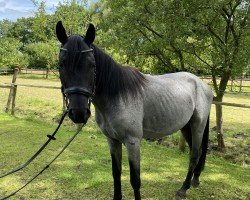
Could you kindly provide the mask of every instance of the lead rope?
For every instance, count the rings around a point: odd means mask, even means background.
[[[23,164],[8,172],[0,176],[0,178],[2,178],[19,171],[23,169],[31,163],[43,150],[50,142],[51,140],[55,140],[56,139],[55,136],[58,131],[60,127],[63,122],[64,119],[68,112],[69,111],[65,111],[63,114],[57,127],[53,133],[54,134],[48,135],[46,136],[49,138],[39,149],[34,155]]]
[[[1,200],[5,200],[12,196],[13,196],[18,192],[24,188],[33,181],[47,169],[48,169],[53,162],[59,157],[70,144],[80,132],[84,126],[86,124],[82,124],[76,132],[65,145],[61,150],[43,169],[32,178],[24,185],[12,193],[7,196],[4,197],[0,199]]]
[[[56,138],[54,137],[59,129],[65,117],[68,113],[68,98],[66,94],[64,93],[64,89],[65,88],[61,87],[62,94],[66,104],[66,110],[62,116],[58,126],[52,135],[47,135],[48,139],[33,156],[22,165],[18,166],[18,167],[0,176],[0,179],[4,177],[14,173],[23,169],[33,161],[43,150],[49,143],[51,140],[55,140]],[[18,192],[24,188],[34,180],[40,175],[47,169],[48,169],[51,164],[59,157],[70,144],[75,138],[79,133],[81,131],[85,124],[81,124],[78,128],[76,132],[65,145],[59,153],[51,160],[47,166],[46,166],[38,173],[32,178],[24,185],[12,193],[0,199],[0,200],[4,200],[9,198],[9,197],[13,196]],[[94,82],[92,90],[92,94],[89,100],[89,110],[90,108],[91,102],[92,102],[95,95],[96,85],[96,64],[95,62],[94,75]],[[94,47],[92,44],[93,52],[93,56],[94,54]]]

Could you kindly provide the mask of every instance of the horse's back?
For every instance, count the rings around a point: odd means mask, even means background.
[[[149,138],[155,138],[162,137],[166,135],[171,134],[176,131],[182,128],[189,121],[193,114],[196,109],[203,110],[199,107],[209,107],[209,103],[211,100],[211,96],[212,94],[210,88],[204,83],[196,76],[192,74],[185,72],[181,72],[175,73],[153,76],[147,75],[146,76],[148,83],[144,90],[143,107],[144,116],[143,123],[144,137]]]

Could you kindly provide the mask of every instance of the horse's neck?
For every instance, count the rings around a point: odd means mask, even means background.
[[[109,93],[110,95],[110,91],[117,92],[114,88],[118,88],[114,86],[120,83],[118,83],[119,79],[119,73],[117,72],[121,71],[121,66],[117,63],[107,54],[103,51],[97,47],[95,45],[95,51],[96,71],[96,91],[97,95],[108,96]]]
[[[110,64],[113,64],[114,66],[115,61],[107,54],[105,52],[95,45],[93,45],[94,50],[94,54],[96,65],[96,92],[92,102],[96,110],[101,110],[108,105],[108,100],[106,95],[104,91],[102,90],[106,89],[104,87],[108,85],[107,81],[107,74],[104,72],[110,72]]]
[[[129,95],[136,97],[138,93],[139,94],[146,83],[146,79],[144,75],[134,68],[130,67],[126,67],[122,66],[114,61],[110,56],[97,47],[93,47],[95,48],[96,71],[97,76],[96,77],[96,96],[93,103],[99,106],[104,107],[113,103],[119,103],[119,101],[126,101]]]

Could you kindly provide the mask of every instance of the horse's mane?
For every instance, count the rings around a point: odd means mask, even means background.
[[[145,76],[141,73],[135,68],[127,66],[123,66],[117,63],[107,54],[95,45],[93,45],[96,64],[97,67],[96,90],[97,93],[103,95],[108,98],[112,99],[117,97],[121,97],[126,99],[128,95],[136,96],[136,95],[140,94],[144,86],[145,86],[146,80]]]

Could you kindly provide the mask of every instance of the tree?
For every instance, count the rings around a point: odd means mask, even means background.
[[[8,37],[9,35],[9,33],[10,31],[13,26],[13,22],[12,22],[8,20],[4,19],[5,20],[0,21],[0,37]]]
[[[33,18],[31,17],[27,18],[23,18],[19,19],[16,20],[18,21],[14,22],[12,27],[9,31],[7,37],[9,37],[17,39],[22,43],[22,46],[26,46],[24,45],[35,41],[35,35],[31,28],[33,23]]]
[[[101,19],[100,27],[106,37],[103,42],[116,50],[122,55],[126,55],[129,62],[134,63],[136,66],[141,65],[146,66],[146,70],[156,73],[170,72],[179,70],[205,74],[210,73],[213,78],[213,86],[215,93],[215,100],[222,101],[229,78],[241,74],[246,67],[249,66],[249,46],[246,41],[249,37],[249,1],[237,0],[224,0],[220,1],[216,0],[209,1],[199,0],[195,2],[190,0],[185,1],[151,0],[138,1],[134,0],[127,1],[123,0],[116,1],[106,0],[101,0],[96,6],[95,10]],[[216,115],[218,138],[218,145],[219,149],[224,149],[222,122],[222,107],[216,104]]]
[[[33,0],[33,2],[37,7],[38,5],[38,9],[35,13],[35,15],[33,18],[33,22],[31,26],[32,32],[34,33],[36,40],[35,38],[35,42],[45,42],[49,40],[51,40],[51,38],[55,38],[54,33],[54,29],[55,23],[54,16],[52,15],[47,14],[45,8],[46,5],[44,1],[43,1],[39,3]]]
[[[19,50],[21,45],[22,45],[19,41],[13,38],[9,38],[1,37],[0,40],[0,67],[3,68],[13,68],[17,66],[22,67],[26,67],[27,65],[27,55],[24,54]]]
[[[247,55],[250,49],[247,40],[249,40],[249,9],[250,3],[249,1],[236,0],[214,1],[200,8],[202,12],[198,9],[193,11],[191,5],[186,4],[184,5],[189,12],[188,20],[192,22],[193,32],[192,37],[195,38],[205,34],[206,38],[201,40],[199,39],[189,45],[189,49],[184,50],[189,54],[197,58],[205,66],[210,69],[212,76],[213,86],[215,93],[215,100],[221,102],[223,101],[223,97],[230,77],[241,76],[248,65],[249,67],[250,61],[249,56]],[[222,105],[216,105],[216,120],[217,130],[218,148],[222,151],[225,147],[223,136],[222,119]]]
[[[48,41],[47,43],[42,42],[32,43],[27,45],[26,44],[25,51],[29,56],[28,58],[29,62],[29,66],[30,68],[47,69],[52,69],[57,67],[57,60],[59,47],[57,41]]]
[[[66,28],[68,36],[69,35],[74,34],[78,34],[83,35],[81,34],[85,33],[85,29],[90,21],[87,11],[86,12],[87,1],[83,0],[71,0],[63,3],[64,4],[60,3],[59,4],[56,9],[55,16],[54,16],[56,20],[57,21],[61,20]]]

